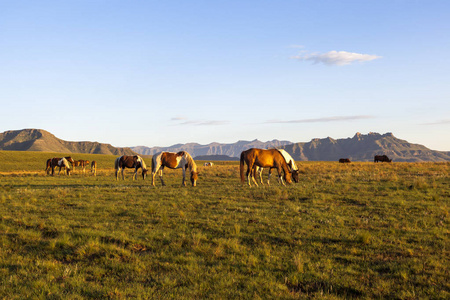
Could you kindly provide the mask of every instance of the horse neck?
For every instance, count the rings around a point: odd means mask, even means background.
[[[197,172],[197,166],[195,162],[192,157],[191,157],[189,153],[188,154],[186,151],[185,156],[188,166],[188,168],[192,171]]]

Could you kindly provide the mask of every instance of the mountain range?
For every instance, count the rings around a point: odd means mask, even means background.
[[[374,156],[383,154],[387,155],[395,161],[417,162],[428,161],[450,161],[450,152],[431,150],[423,145],[413,144],[401,139],[397,138],[391,133],[382,134],[376,133],[362,134],[357,132],[352,138],[340,139],[334,139],[330,137],[322,139],[313,139],[309,142],[301,142],[297,143],[275,140],[264,142],[258,140],[248,141],[240,141],[230,144],[212,143],[205,145],[195,143],[179,144],[168,147],[149,147],[141,146],[135,147],[117,148],[112,145],[86,141],[78,142],[72,142],[61,140],[45,130],[37,129],[23,129],[0,133],[0,150],[35,151],[70,153],[85,153],[119,155],[151,155],[163,151],[177,152],[182,150],[187,151],[196,159],[207,160],[226,160],[228,156],[232,161],[240,156],[241,152],[250,148],[284,148],[296,161],[336,161],[341,158],[348,158],[353,161],[372,161]]]
[[[25,129],[21,130],[6,131],[0,134],[0,150],[31,151],[53,152],[62,153],[82,153],[99,154],[122,155],[134,155],[135,153],[129,148],[116,148],[109,144],[105,144],[96,142],[90,142],[86,141],[76,142],[65,141],[56,137],[52,134],[44,130],[38,129]]]

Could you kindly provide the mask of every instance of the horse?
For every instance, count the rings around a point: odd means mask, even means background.
[[[142,176],[145,181],[145,179],[148,171],[145,162],[142,157],[141,157],[137,155],[133,156],[128,156],[124,155],[117,158],[116,157],[115,164],[115,172],[116,180],[118,180],[118,175],[120,171],[122,175],[122,179],[124,180],[124,169],[127,168],[134,168],[135,170],[134,174],[133,175],[133,180],[135,180],[137,176],[137,172],[140,167],[142,170]]]
[[[63,167],[66,171],[67,175],[70,175],[71,170],[70,168],[69,161],[67,160],[68,159],[64,157],[62,158],[52,158],[47,160],[46,165],[46,171],[48,175],[49,173],[49,168],[51,168],[51,173],[53,177],[54,175],[54,171],[55,167],[59,167],[59,171],[58,175],[60,175],[61,170]]]
[[[52,172],[52,177],[54,172],[52,168],[52,160],[55,159],[55,158],[51,158],[46,161],[46,169],[45,171],[48,176],[50,173],[50,169]],[[64,157],[66,160],[72,164],[73,164],[74,160],[69,156],[68,157]],[[58,162],[54,163],[54,167],[58,167],[57,163]],[[62,167],[66,168],[64,166],[60,166],[60,172]],[[56,158],[58,160],[61,160],[61,158]]]
[[[281,153],[285,160],[290,170],[293,179],[295,183],[299,183],[299,171],[297,166],[294,160],[290,155],[290,154],[283,149],[275,149],[277,150]],[[262,173],[264,169],[265,168],[261,167],[254,165],[254,170],[255,174],[259,174],[259,178],[262,185],[263,184]],[[269,172],[267,184],[270,185],[270,180],[272,169],[273,168],[269,168]]]
[[[390,159],[385,155],[375,155],[374,160],[375,164],[377,162],[390,162],[388,163],[392,162],[392,159]]]
[[[92,161],[91,164],[91,173],[95,176],[96,176],[97,170],[97,163],[96,161]]]
[[[75,161],[71,164],[73,165],[73,169],[75,170],[75,167],[79,166],[82,167],[82,171],[84,175],[85,173],[85,169],[89,163],[89,161],[87,160],[77,160],[79,161]]]
[[[251,185],[250,178],[254,182],[256,186],[258,185],[254,177],[254,166],[265,168],[276,168],[278,172],[278,179],[281,184],[285,185],[281,173],[283,170],[284,174],[285,180],[288,184],[292,183],[292,175],[287,164],[285,159],[281,153],[276,149],[267,149],[269,150],[262,149],[252,148],[242,152],[240,158],[240,173],[241,181],[245,183],[244,170],[244,164],[247,164],[247,182],[250,187]]]
[[[181,151],[177,153],[169,152],[162,152],[158,154],[153,156],[152,161],[152,185],[155,186],[155,177],[158,171],[160,171],[159,175],[161,182],[162,186],[166,186],[163,180],[163,170],[165,166],[172,169],[182,168],[183,172],[182,185],[186,186],[185,180],[186,172],[186,168],[188,168],[190,172],[190,179],[192,184],[195,188],[198,177],[197,166],[194,160],[188,152],[184,151]]]
[[[351,163],[350,159],[348,158],[341,158],[340,160],[339,158],[339,163]]]
[[[212,167],[213,165],[213,163],[211,162],[208,162],[204,163],[204,166],[207,167]]]

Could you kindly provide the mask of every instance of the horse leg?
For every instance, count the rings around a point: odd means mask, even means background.
[[[257,175],[258,176],[259,174],[259,180],[262,186],[263,184],[264,186],[263,179],[263,172],[264,168],[260,167],[255,166],[257,167],[254,168]]]
[[[278,175],[278,180],[280,183],[281,184],[284,186],[285,186],[284,179],[283,181],[282,174],[282,170],[280,166],[277,167]]]
[[[258,186],[258,184],[256,180],[255,181],[254,167],[253,169],[254,164],[252,164],[251,169],[249,165],[250,175],[251,179],[253,183],[257,186]],[[249,185],[250,187],[250,183],[249,181]],[[250,180],[249,178],[248,180]]]
[[[186,186],[185,179],[186,170],[184,166],[182,169],[183,173],[182,174],[182,186]]]
[[[166,186],[163,180],[163,168],[161,168],[159,172],[160,172],[160,175],[159,175],[161,182],[162,186]]]
[[[247,171],[246,173],[248,186],[251,186],[251,181],[250,179],[251,175],[251,171],[253,167],[253,164],[250,162],[248,162],[247,167]]]
[[[269,168],[269,171],[267,184],[270,185],[270,178],[272,174],[272,168]]]

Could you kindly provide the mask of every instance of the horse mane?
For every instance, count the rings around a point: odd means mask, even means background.
[[[197,172],[197,166],[194,160],[191,155],[187,152],[185,151],[181,151],[185,157],[187,161],[189,169],[191,169],[191,171]]]
[[[287,165],[290,166],[293,171],[299,170],[296,164],[294,159],[292,158],[288,152],[283,149],[277,149],[283,157],[285,160]]]
[[[138,158],[137,161],[141,163],[142,169],[145,170],[147,169],[145,162],[142,157],[138,156],[136,157]]]

